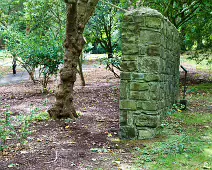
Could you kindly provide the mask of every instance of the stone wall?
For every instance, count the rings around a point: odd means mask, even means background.
[[[145,139],[154,137],[157,132],[157,128],[160,126],[162,117],[177,99],[179,90],[179,74],[180,52],[179,34],[176,28],[161,14],[155,10],[148,8],[141,8],[141,9],[128,12],[124,16],[122,28],[122,50],[123,54],[121,68],[122,68],[120,90],[120,125],[122,138],[133,139]]]

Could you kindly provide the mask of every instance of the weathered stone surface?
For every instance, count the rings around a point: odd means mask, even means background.
[[[149,98],[149,93],[147,92],[141,92],[135,91],[131,91],[130,94],[130,99],[139,100],[149,100],[150,96]]]
[[[148,90],[149,87],[148,83],[144,83],[132,82],[130,85],[130,90],[135,91],[139,91]]]
[[[147,49],[147,55],[150,56],[160,56],[160,52],[161,54],[160,50],[160,46],[158,45],[149,45]]]
[[[136,110],[136,102],[132,100],[121,100],[120,103],[120,109],[132,110]]]
[[[133,73],[132,76],[133,79],[138,80],[143,80],[144,78],[144,74],[142,73]]]
[[[157,127],[160,123],[161,116],[164,115],[167,110],[177,99],[179,88],[179,75],[180,51],[179,34],[176,28],[164,17],[157,11],[147,8],[140,9],[132,10],[125,14],[122,32],[123,52],[121,68],[122,66],[120,92],[120,115],[121,135],[123,138],[134,139],[145,139],[154,137]]]
[[[121,72],[120,76],[121,80],[131,80],[131,74],[133,73],[129,72]]]
[[[153,82],[149,83],[150,85],[150,90],[151,92],[155,92],[159,87],[160,89],[160,87],[159,83]]]
[[[145,77],[145,81],[150,82],[159,81],[160,79],[160,78],[159,74],[146,74]]]
[[[132,22],[134,21],[133,16],[127,15],[122,19],[126,22],[123,23],[129,24],[127,23]]]
[[[127,125],[127,117],[128,111],[124,110],[121,110],[120,113],[120,125],[123,126]]]
[[[147,51],[147,47],[143,45],[141,46],[139,46],[139,54],[141,55],[145,55]]]
[[[123,55],[122,58],[122,60],[127,61],[133,61],[137,60],[137,56],[135,55]]]
[[[142,17],[136,15],[132,18],[134,18],[135,23],[140,23],[140,26],[145,26],[145,19],[146,18]]]
[[[160,29],[162,26],[162,22],[161,18],[157,17],[146,17],[146,26],[152,28]]]
[[[127,99],[127,91],[128,83],[125,81],[121,80],[120,87],[120,99]]]
[[[132,139],[136,137],[137,136],[135,127],[127,126],[121,126],[120,131],[121,133],[121,137],[124,139]]]
[[[158,32],[153,32],[149,30],[141,30],[140,33],[140,37],[139,42],[140,46],[147,44],[152,45],[157,45],[161,43],[161,34]]]
[[[139,48],[138,50],[137,44],[134,44],[124,43],[122,49],[123,47],[123,55],[132,55],[140,53],[139,52]]]
[[[155,137],[155,133],[156,135],[155,129],[151,128],[144,128],[139,130],[138,131],[138,139],[150,139]]]
[[[158,59],[149,58],[145,57],[146,58],[142,58],[140,62],[139,60],[138,67],[141,72],[150,73],[159,73],[160,64],[160,60]]]
[[[142,109],[146,111],[156,111],[158,107],[156,102],[154,101],[140,101],[142,102],[137,102],[137,107],[140,109]]]
[[[122,70],[128,72],[137,71],[137,62],[131,61],[126,62],[128,61],[122,61],[121,66]]]
[[[138,116],[135,116],[135,125],[141,127],[154,127],[152,128],[158,127],[159,123],[159,119],[158,116],[146,115],[142,114]]]

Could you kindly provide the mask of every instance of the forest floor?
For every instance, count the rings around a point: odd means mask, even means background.
[[[5,134],[5,142],[1,138],[0,143],[3,147],[0,153],[0,170],[14,169],[27,170],[95,170],[112,170],[121,169],[125,170],[132,169],[154,169],[157,163],[158,158],[151,154],[149,147],[152,149],[154,143],[159,143],[169,139],[168,134],[162,134],[151,140],[129,141],[119,140],[119,79],[114,78],[113,74],[97,63],[87,62],[88,67],[85,72],[86,87],[81,87],[79,77],[78,78],[74,88],[74,101],[77,112],[80,116],[78,119],[74,120],[67,119],[63,120],[53,120],[49,118],[47,112],[48,108],[52,106],[55,101],[54,93],[56,88],[57,81],[53,80],[49,85],[50,93],[46,94],[42,93],[40,84],[34,84],[29,81],[22,82],[18,84],[0,86],[0,120],[6,120],[5,125],[2,130]],[[211,84],[205,86],[193,85],[188,89],[189,92],[187,96],[190,101],[188,111],[184,112],[188,117],[196,115],[200,117],[208,116],[202,122],[194,123],[191,128],[195,128],[196,131],[207,130],[207,133],[211,132],[212,98]],[[184,130],[185,126],[180,119],[181,109],[176,116],[167,118],[164,129],[171,129],[167,124],[171,125],[175,124],[173,132],[179,135]],[[196,165],[191,165],[198,169],[205,168],[211,169],[211,165],[210,161],[212,156],[210,143],[206,141],[209,149],[208,155]],[[175,160],[171,160],[171,165],[157,164],[163,169],[169,169],[172,164],[175,167],[184,168],[188,166],[183,163],[179,163]],[[211,140],[211,134],[206,136],[207,140]],[[160,150],[165,150],[167,146],[165,148],[161,143],[162,149]],[[186,124],[188,130],[191,124]],[[96,64],[94,68],[88,66]],[[16,132],[10,135],[11,130]],[[15,121],[21,122],[16,124]],[[193,84],[191,80],[189,84]],[[10,131],[6,131],[7,127]],[[192,162],[188,157],[188,161]],[[186,152],[189,157],[190,155]],[[176,148],[171,149],[176,150]]]

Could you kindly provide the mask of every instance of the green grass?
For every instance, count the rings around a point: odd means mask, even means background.
[[[153,144],[149,144],[145,149],[141,149],[136,152],[137,157],[137,161],[136,163],[137,169],[142,168],[153,169],[157,170],[172,169],[180,170],[178,169],[200,169],[207,168],[212,166],[212,147],[211,142],[212,138],[211,133],[211,127],[204,128],[199,131],[199,128],[194,127],[195,123],[207,125],[211,119],[208,120],[208,116],[203,116],[205,117],[200,119],[199,115],[194,117],[190,122],[189,118],[184,120],[180,128],[173,128],[173,123],[166,128],[172,127],[172,131],[176,131],[174,135],[167,134],[167,138],[165,141],[161,141]],[[171,117],[176,121],[173,122],[181,122],[182,118],[188,117],[182,113],[176,113],[181,116],[172,115]]]
[[[183,123],[188,126],[196,125],[200,124],[198,125],[204,125],[210,123],[211,123],[212,118],[212,114],[206,113],[183,113],[181,114],[177,113],[179,114],[174,114],[173,117],[177,118],[177,121],[179,121]]]
[[[195,59],[191,59],[193,54],[182,54],[181,56],[181,60],[180,58],[181,63],[189,63],[191,65],[195,66],[197,70],[202,71],[211,72],[212,70],[212,65],[208,62],[211,61],[212,55],[210,52],[208,59],[209,58],[208,60],[206,59],[201,60],[201,62],[197,62],[198,60],[196,61]],[[204,58],[204,55],[206,54],[200,54],[199,57],[199,59]]]
[[[191,92],[196,93],[211,93],[212,95],[212,83],[204,83],[206,84],[202,84],[191,86],[189,87],[188,92],[189,93],[193,93]]]
[[[177,112],[169,116],[164,120],[163,125],[164,125],[161,131],[161,136],[165,136],[165,139],[152,143],[151,142],[147,143],[145,148],[137,148],[134,154],[136,163],[133,169],[163,170],[189,170],[212,169],[212,122],[211,124],[212,118],[211,110],[207,110],[207,106],[211,106],[212,97],[211,88],[211,84],[202,84],[191,87],[197,92],[193,93],[193,92],[188,95],[191,105],[187,111]],[[196,107],[204,108],[199,112],[195,111]]]

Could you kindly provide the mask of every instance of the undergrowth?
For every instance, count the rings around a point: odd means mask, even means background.
[[[39,121],[45,121],[50,119],[50,118],[47,112],[40,112],[40,110],[39,108],[31,109],[30,115],[23,115],[19,114],[18,116],[13,116],[13,112],[10,111],[10,106],[5,106],[3,107],[7,110],[3,112],[3,116],[0,119],[0,151],[4,151],[6,149],[10,147],[16,143],[26,144],[27,142],[27,138],[31,133],[30,126],[31,128],[31,123]]]

